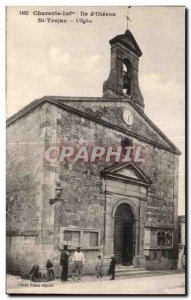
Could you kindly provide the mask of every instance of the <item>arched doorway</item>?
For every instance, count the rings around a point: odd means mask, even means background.
[[[114,253],[118,264],[119,263],[125,265],[131,265],[133,261],[134,251],[134,216],[131,208],[130,205],[129,205],[125,203],[121,203],[117,208],[115,213],[114,228]]]

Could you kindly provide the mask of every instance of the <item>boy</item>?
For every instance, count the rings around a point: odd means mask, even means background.
[[[116,260],[113,254],[111,257],[110,267],[109,265],[108,275],[112,274],[111,275],[111,279],[109,280],[114,280],[115,278],[115,270]]]
[[[46,265],[47,273],[47,279],[50,280],[54,279],[54,270],[52,262],[51,262],[49,258]]]
[[[97,279],[101,278],[100,279],[101,281],[102,277],[103,271],[102,273],[103,267],[103,258],[102,260],[101,255],[98,255],[98,258],[96,266],[97,274]]]

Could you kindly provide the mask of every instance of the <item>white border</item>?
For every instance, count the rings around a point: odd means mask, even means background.
[[[5,284],[6,280],[5,273],[5,211],[5,144],[6,146],[5,137],[5,82],[5,6],[25,6],[29,5],[34,6],[50,6],[48,5],[57,6],[73,6],[71,5],[80,6],[125,6],[130,5],[143,6],[147,5],[154,6],[164,6],[171,5],[186,6],[189,11],[191,4],[190,0],[179,1],[159,0],[161,1],[152,0],[148,1],[136,0],[136,2],[131,0],[112,0],[108,1],[100,0],[93,1],[81,0],[80,1],[74,0],[68,1],[70,0],[39,1],[35,0],[31,1],[27,1],[1,0],[0,5],[0,70],[0,74],[1,78],[0,83],[1,84],[0,89],[1,98],[0,103],[0,126],[1,130],[0,151],[0,167],[1,165],[0,179],[1,187],[0,185],[1,197],[0,224],[1,231],[0,229],[1,253],[1,258],[0,279],[1,277],[0,291],[1,299],[4,299],[8,297],[5,293]],[[191,185],[191,179],[189,179],[188,186]],[[190,45],[190,41],[188,40],[188,48]],[[190,279],[190,275],[188,279],[189,280],[188,285],[189,287]],[[188,106],[189,112],[190,116],[190,106]],[[190,23],[189,25],[188,32],[190,31]],[[188,169],[191,166],[189,161]],[[190,61],[189,63],[188,69],[190,69]],[[40,295],[35,298],[40,299]],[[50,298],[56,298],[54,295]],[[186,212],[189,214],[190,210]],[[188,81],[188,87],[190,82]],[[134,299],[139,297],[133,297]],[[164,298],[168,299],[169,298],[163,297]]]

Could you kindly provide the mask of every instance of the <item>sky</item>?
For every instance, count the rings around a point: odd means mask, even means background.
[[[45,95],[70,96],[86,96],[101,97],[103,82],[108,78],[110,67],[110,49],[109,40],[115,36],[124,33],[127,25],[125,16],[128,7],[107,7],[57,7],[25,7],[9,7],[7,11],[7,118],[32,101]],[[129,11],[129,27],[143,53],[139,65],[139,82],[145,103],[145,113],[171,140],[181,151],[179,170],[179,214],[184,214],[184,157],[184,141],[185,77],[185,67],[184,58],[185,48],[184,7],[148,7],[132,6]],[[72,11],[76,14],[64,16],[47,16],[33,15],[34,11],[45,12],[49,11],[66,12]],[[38,18],[55,20],[59,18],[67,21],[67,23],[43,22],[38,22]],[[84,24],[80,22],[82,18],[93,22]],[[114,14],[116,16],[101,16],[104,12]],[[29,15],[21,15],[20,11],[29,11]],[[91,12],[98,12],[98,16],[90,16]],[[82,11],[89,14],[86,16],[80,16]]]

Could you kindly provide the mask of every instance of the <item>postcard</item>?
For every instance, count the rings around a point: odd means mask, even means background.
[[[186,246],[185,237],[185,91],[185,19],[186,7],[180,6],[7,6],[6,11],[6,66],[7,112],[6,147],[7,153],[6,192],[6,242],[7,294],[119,295],[185,295]]]

